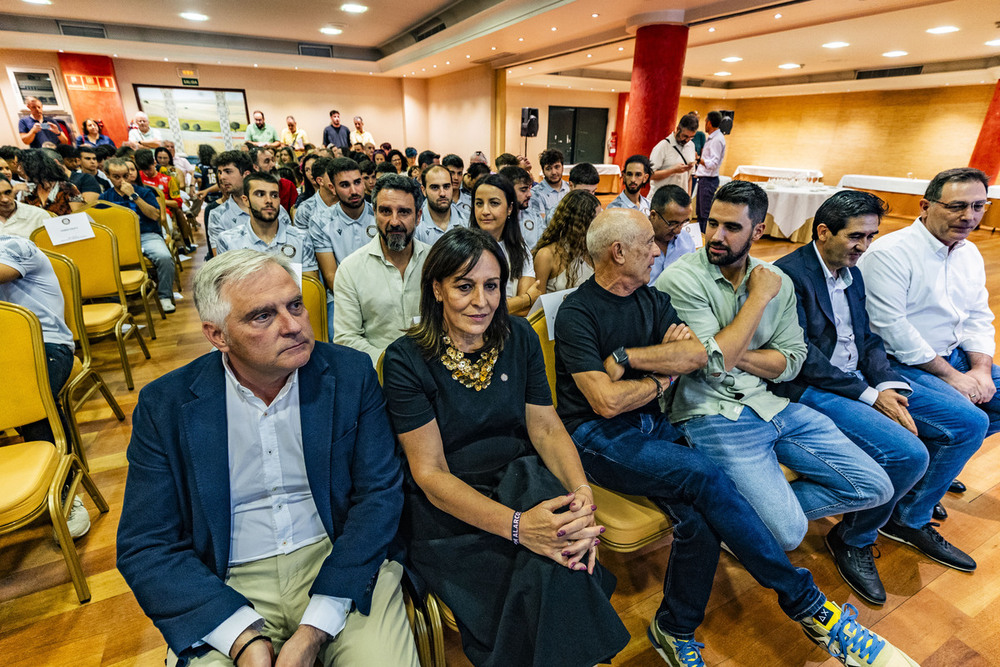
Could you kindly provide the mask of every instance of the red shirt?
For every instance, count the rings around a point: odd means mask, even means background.
[[[285,209],[287,213],[291,214],[291,208],[294,206],[298,196],[297,190],[293,182],[281,177],[279,185],[279,194],[281,206]]]
[[[162,193],[165,200],[171,200],[170,193],[170,176],[157,172],[151,177],[147,176],[144,172],[140,171],[140,176],[142,181],[146,186],[154,188]],[[179,198],[172,198],[179,206],[181,202]]]

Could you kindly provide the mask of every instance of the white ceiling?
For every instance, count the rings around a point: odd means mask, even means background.
[[[686,95],[724,98],[858,89],[912,88],[933,85],[995,82],[1000,76],[1000,46],[985,46],[986,41],[1000,39],[1000,2],[977,0],[816,0],[787,4],[757,0],[616,0],[358,0],[371,6],[363,15],[341,12],[341,0],[319,0],[296,4],[259,0],[245,0],[237,5],[227,0],[162,0],[156,3],[128,3],[140,9],[134,14],[114,12],[114,22],[180,29],[370,48],[381,47],[439,13],[475,6],[477,13],[426,39],[400,49],[375,61],[315,58],[234,48],[196,48],[166,43],[55,37],[62,49],[97,53],[115,52],[120,57],[188,62],[365,73],[388,76],[433,77],[479,63],[508,68],[508,85],[567,87],[619,92],[627,90],[634,39],[625,26],[631,16],[666,8],[682,11],[682,21],[691,25],[684,75],[709,81],[708,87],[684,88]],[[108,16],[107,0],[54,0],[48,7],[8,0],[2,11],[20,15],[100,22]],[[978,63],[951,66],[951,72],[865,81],[814,81],[835,72],[978,59]],[[53,48],[53,39],[38,40],[38,33],[5,31],[0,27],[4,46],[15,48]],[[178,18],[181,11],[200,11],[211,18],[199,24]],[[931,35],[925,29],[950,23],[961,31],[945,35]],[[344,34],[333,37],[319,33],[320,26],[344,25]],[[850,46],[836,50],[822,48],[823,42],[848,41]],[[908,57],[883,58],[883,51],[908,50]],[[804,65],[800,70],[781,70],[776,66],[790,61]],[[742,62],[722,63],[726,56],[741,56]],[[714,75],[718,71],[732,72],[728,78]]]

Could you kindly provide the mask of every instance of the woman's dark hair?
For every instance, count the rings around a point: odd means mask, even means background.
[[[52,158],[44,154],[42,150],[37,149],[23,150],[19,157],[19,163],[28,181],[37,184],[62,182],[67,180],[64,168]]]
[[[500,267],[500,298],[492,319],[485,332],[483,353],[494,349],[501,350],[511,330],[504,291],[509,275],[505,257],[498,243],[484,230],[455,226],[436,241],[426,256],[421,275],[420,321],[404,333],[415,341],[427,359],[441,355],[445,348],[443,338],[446,333],[442,304],[436,300],[433,287],[435,282],[442,283],[451,276],[460,278],[468,274],[478,263],[484,251],[493,254]]]
[[[285,164],[275,170],[278,177],[286,179],[296,185],[298,185],[298,176],[297,172]]]
[[[398,156],[401,161],[401,168],[398,173],[403,173],[409,168],[409,164],[407,159],[403,153],[399,150],[393,149],[388,152],[386,157],[387,161],[391,163],[393,156]]]
[[[214,147],[208,144],[199,144],[197,153],[198,151],[199,164],[203,165],[206,167],[211,167],[213,158],[216,154]]]
[[[500,240],[509,254],[509,261],[510,277],[518,281],[522,276],[523,266],[530,256],[522,235],[519,222],[519,213],[516,196],[513,186],[509,180],[498,174],[490,174],[476,181],[471,194],[472,206],[469,227],[480,229],[476,216],[475,201],[477,192],[481,186],[486,185],[494,186],[503,192],[510,210],[504,225]]]
[[[161,146],[154,149],[154,153],[155,163],[158,167],[159,164],[158,157],[161,153],[165,153],[168,158],[168,166],[174,166],[173,157],[168,149],[162,146]]]
[[[567,286],[572,287],[577,285],[578,258],[587,256],[586,236],[590,225],[595,217],[600,206],[600,202],[596,196],[585,190],[575,189],[565,195],[554,210],[551,220],[536,245],[536,250],[550,245],[554,246],[554,254],[560,261],[567,274]]]
[[[286,159],[281,163],[286,164],[295,164],[296,162],[294,151],[291,147],[287,146],[283,146],[277,150],[276,156],[282,156],[289,159]]]
[[[99,136],[103,134],[103,130],[101,121],[93,118],[88,118],[83,121],[81,126],[82,136],[87,137],[87,132],[86,128],[88,123],[93,122],[97,130]]]

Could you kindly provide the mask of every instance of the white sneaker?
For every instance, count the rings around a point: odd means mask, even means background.
[[[76,495],[67,518],[67,523],[70,534],[74,539],[84,536],[91,529],[91,520],[88,512],[84,505],[80,495]]]
[[[174,305],[170,299],[165,298],[161,298],[160,303],[165,313],[173,313],[176,309]]]

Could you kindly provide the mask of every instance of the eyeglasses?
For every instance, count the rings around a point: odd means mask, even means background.
[[[977,213],[983,212],[990,207],[991,202],[986,200],[969,202],[960,201],[954,202],[944,202],[937,200],[928,200],[934,203],[937,203],[950,212],[955,213],[962,213],[966,208],[970,208]]]
[[[682,228],[686,224],[687,220],[675,221],[671,221],[666,219],[658,211],[652,210],[651,213],[657,215],[664,223],[669,230],[676,230]]]

